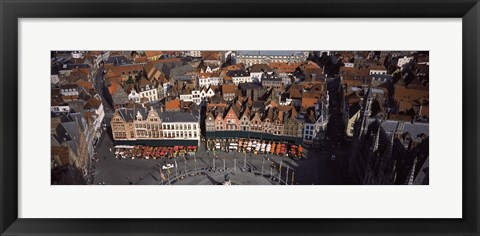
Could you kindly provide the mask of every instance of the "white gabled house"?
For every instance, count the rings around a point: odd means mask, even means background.
[[[133,89],[130,92],[129,96],[128,94],[128,99],[134,101],[136,103],[140,103],[140,94],[138,93]]]

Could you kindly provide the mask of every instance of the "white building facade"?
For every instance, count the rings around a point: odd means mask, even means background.
[[[128,95],[128,99],[134,101],[136,103],[140,103],[140,97],[141,99],[139,92],[138,94],[135,90],[131,90],[130,94]]]
[[[127,141],[144,140],[193,140],[199,143],[200,139],[200,124],[198,119],[193,113],[187,112],[166,112],[152,108],[148,111],[144,108],[121,108],[116,110],[112,118],[111,123],[112,131],[114,140],[123,140]]]
[[[139,94],[141,98],[147,98],[149,102],[153,102],[158,100],[158,95],[157,90],[154,86],[146,85],[145,88],[140,88]]]
[[[70,110],[70,106],[67,104],[63,104],[65,105],[60,105],[56,106],[52,105],[51,108],[51,112],[54,113],[68,113]]]
[[[313,123],[305,123],[304,128],[303,139],[305,143],[312,143],[315,136],[315,124]]]
[[[160,119],[162,131],[162,136],[166,139],[189,140],[195,140],[200,141],[200,123],[192,114],[184,112],[163,112],[158,115],[160,115]]]
[[[306,60],[308,56],[308,53],[298,52],[294,52],[290,54],[286,55],[285,53],[276,55],[275,53],[266,53],[262,51],[258,52],[237,53],[235,59],[237,63],[243,63],[247,66],[251,66],[255,64],[267,64],[273,62],[285,63],[292,62],[302,62]]]
[[[240,83],[249,83],[255,81],[249,76],[238,76],[236,77],[232,77],[232,82],[236,85],[238,86]]]
[[[221,77],[217,77],[203,76],[198,76],[199,86],[200,88],[204,87],[207,88],[211,86],[217,86],[222,84],[223,80]]]

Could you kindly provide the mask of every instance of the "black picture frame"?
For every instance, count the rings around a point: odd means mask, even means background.
[[[0,235],[98,235],[102,234],[121,235],[234,235],[384,235],[479,235],[479,163],[478,159],[479,109],[479,51],[480,5],[477,0],[369,0],[365,1],[345,0],[261,0],[257,1],[245,0],[222,1],[218,0],[170,0],[144,1],[126,0],[115,1],[39,0],[2,0],[0,4],[1,25],[0,134],[0,169],[1,173],[0,194]],[[463,219],[457,219],[206,219],[28,219],[18,218],[18,165],[17,161],[18,151],[18,79],[18,18],[37,18],[78,17],[118,18],[129,17],[273,17],[300,17],[304,18],[329,17],[341,18],[364,17],[373,17],[404,18],[408,17],[429,18],[462,18],[463,62],[462,74],[463,86],[462,103],[463,150],[458,153],[463,155]]]

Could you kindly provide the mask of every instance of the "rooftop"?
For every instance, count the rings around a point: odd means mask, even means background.
[[[303,52],[297,51],[293,51],[281,50],[277,51],[273,50],[268,50],[264,51],[238,51],[238,54],[247,56],[247,55],[251,56],[255,56],[259,55],[264,56],[284,56],[299,55],[303,55]]]
[[[162,122],[198,122],[194,115],[188,112],[163,112],[159,114],[159,115],[162,120]]]

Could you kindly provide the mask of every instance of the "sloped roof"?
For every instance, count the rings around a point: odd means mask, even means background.
[[[290,93],[290,98],[293,99],[301,99],[302,97],[302,90],[303,92],[302,86],[294,84],[288,90],[289,95]]]
[[[303,63],[288,63],[276,62],[272,62],[268,64],[273,70],[275,70],[279,73],[292,73]]]
[[[131,122],[136,119],[137,114],[140,113],[141,116],[145,119],[147,116],[148,115],[146,109],[142,107],[137,107],[139,108],[123,108],[117,109],[117,111],[122,118],[127,122]]]
[[[251,73],[254,72],[252,73],[261,72],[271,72],[272,70],[273,69],[266,64],[255,64],[250,67],[250,71]]]
[[[235,93],[237,89],[237,86],[233,84],[223,84],[222,87],[222,94],[224,94]]]
[[[90,98],[87,102],[84,108],[85,109],[98,109],[102,103],[101,101],[95,98]]]
[[[119,84],[115,82],[111,82],[111,84],[109,88],[108,89],[109,93],[112,95],[117,91],[120,86]]]
[[[373,65],[368,68],[370,70],[386,70],[385,66],[381,65]]]
[[[146,89],[147,84],[150,88],[151,89],[154,84],[150,81],[143,77],[139,80],[138,85],[140,89]]]
[[[138,58],[134,58],[134,62],[139,63],[144,63],[148,62],[148,58],[146,57],[136,57]]]
[[[162,64],[170,64],[181,63],[181,58],[166,58],[168,59],[153,60],[148,62],[145,66],[145,70],[148,74],[152,68],[160,66],[160,68]]]
[[[244,70],[231,70],[227,72],[227,76],[234,77],[241,77],[248,76],[248,73]]]
[[[302,97],[302,107],[305,108],[314,107],[317,103],[318,99],[314,98],[310,98]]]
[[[201,55],[202,55],[203,60],[220,60],[220,56],[219,58],[218,52],[214,51],[202,51]]]
[[[161,55],[165,53],[162,51],[145,51],[146,58],[147,57],[151,57]]]
[[[83,87],[87,89],[94,89],[92,83],[82,80],[78,80],[76,84],[81,87]]]
[[[221,69],[225,71],[238,70],[244,70],[245,68],[245,66],[241,63],[233,65],[231,65],[227,66],[223,68]]]
[[[170,112],[166,111],[168,112],[163,112],[159,113],[159,115],[162,120],[162,122],[196,122],[198,121],[192,113],[188,112]]]
[[[119,76],[124,75],[128,75],[130,71],[130,73],[134,73],[134,71],[141,72],[143,72],[143,65],[137,64],[131,64],[127,65],[123,65],[117,66],[109,65],[105,65],[105,69],[111,69],[111,71],[115,74]]]
[[[181,108],[180,104],[180,100],[171,100],[169,101],[165,104],[166,110],[176,110]]]
[[[413,100],[428,99],[429,97],[429,91],[427,87],[423,88],[417,87],[419,88],[409,88],[402,86],[395,86],[395,93],[394,95],[395,99],[400,100],[402,99],[407,100]]]

